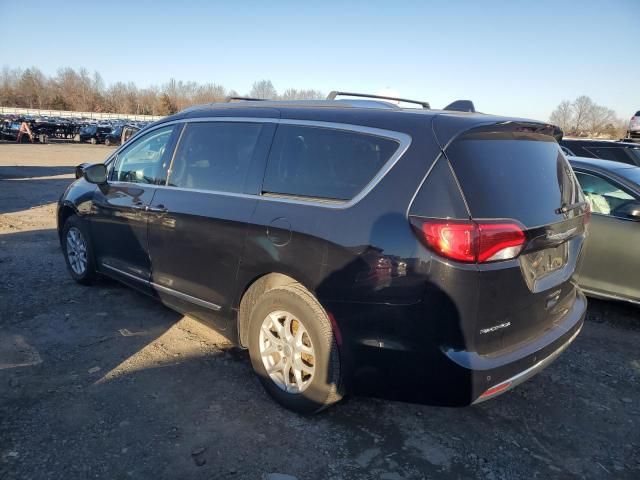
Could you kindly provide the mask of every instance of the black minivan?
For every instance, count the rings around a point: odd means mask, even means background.
[[[254,368],[265,389],[282,405],[299,412],[316,412],[352,392],[438,405],[461,406],[483,401],[502,393],[529,378],[554,360],[579,335],[587,301],[572,279],[584,241],[589,211],[576,178],[553,136],[555,128],[545,123],[453,111],[403,109],[385,101],[240,102],[191,108],[150,125],[101,164],[79,166],[77,180],[67,188],[59,202],[57,216],[61,244],[70,273],[80,283],[89,284],[101,273],[156,297],[171,308],[209,324],[248,351]]]

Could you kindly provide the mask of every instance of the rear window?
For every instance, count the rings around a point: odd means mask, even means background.
[[[635,150],[630,148],[608,147],[604,147],[596,148],[590,147],[586,149],[599,158],[635,165],[636,163],[640,163],[640,154]]]
[[[504,132],[483,132],[475,134],[468,134],[455,141],[446,151],[467,201],[472,217],[485,219],[506,218],[518,220],[530,228],[560,221],[565,218],[557,210],[563,205],[571,205],[583,200],[579,185],[569,165],[554,139],[546,135]]]
[[[263,184],[263,192],[308,197],[341,200],[350,200],[355,196],[369,183],[397,149],[399,145],[397,141],[377,136],[355,132],[324,128],[293,125],[279,125],[271,150]]]

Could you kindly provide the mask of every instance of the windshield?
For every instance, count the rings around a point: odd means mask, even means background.
[[[629,180],[633,182],[640,187],[640,168],[634,168],[622,168],[614,171],[616,174]]]

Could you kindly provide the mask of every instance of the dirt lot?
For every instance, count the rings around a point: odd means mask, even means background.
[[[54,203],[72,178],[72,166],[83,161],[99,161],[110,152],[106,147],[85,145],[5,145],[0,145],[0,479],[134,478],[261,479],[272,473],[289,474],[301,479],[542,478],[640,478],[640,310],[627,305],[590,301],[589,318],[581,335],[561,358],[535,378],[496,400],[466,409],[437,408],[365,398],[352,398],[317,416],[308,418],[289,413],[270,401],[253,375],[246,353],[229,348],[225,339],[138,293],[105,279],[93,287],[78,286],[68,276],[55,233]]]

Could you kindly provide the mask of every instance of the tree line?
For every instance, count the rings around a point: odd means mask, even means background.
[[[578,97],[573,101],[566,100],[561,102],[552,113],[550,117],[550,122],[560,127],[563,131],[565,136],[592,137],[599,137],[620,138],[624,136],[626,129],[626,123],[618,118],[612,109],[596,104],[590,97],[583,95]]]
[[[98,72],[91,73],[85,68],[74,69],[69,67],[59,69],[55,75],[49,77],[35,67],[23,69],[4,66],[0,72],[0,106],[45,109],[147,115],[169,115],[192,105],[223,101],[228,96],[239,96],[238,92],[216,83],[201,84],[193,81],[181,81],[173,79],[162,85],[140,88],[132,82],[117,82],[107,86]],[[298,99],[318,99],[325,98],[325,94],[318,90],[289,88],[279,94],[270,80],[255,81],[250,92],[244,95],[255,98],[293,100]]]

